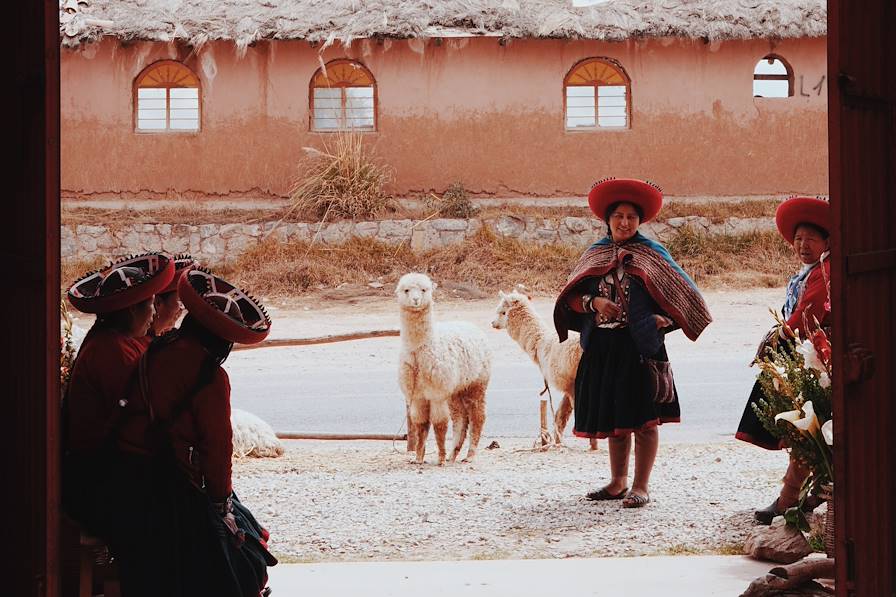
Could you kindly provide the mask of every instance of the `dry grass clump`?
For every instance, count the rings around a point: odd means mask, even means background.
[[[564,245],[542,245],[498,237],[488,229],[482,229],[462,244],[415,254],[406,244],[396,247],[372,239],[354,238],[338,246],[302,243],[282,243],[272,240],[265,241],[248,250],[226,269],[226,274],[255,293],[268,296],[290,296],[321,287],[333,288],[343,284],[364,285],[376,279],[390,285],[409,271],[426,272],[441,282],[448,281],[461,282],[481,289],[508,288],[521,281],[534,291],[553,292],[560,288],[580,253],[578,249]]]
[[[114,259],[95,256],[88,259],[62,259],[61,264],[60,279],[62,290],[67,290],[73,282],[88,272],[94,270],[107,266]]]
[[[792,248],[774,231],[755,231],[742,234],[708,235],[685,225],[665,244],[673,256],[699,285],[746,287],[776,287],[784,284],[798,267]]]
[[[431,194],[424,198],[424,203],[428,209],[435,211],[442,217],[455,218],[471,218],[476,216],[479,210],[474,204],[461,183],[453,183],[440,198],[436,194]]]
[[[392,169],[378,162],[372,149],[364,144],[361,132],[344,131],[322,138],[322,149],[304,147],[305,157],[300,165],[301,177],[290,190],[290,197],[295,211],[303,215],[324,219],[338,219],[377,218],[395,207],[393,199],[385,194],[384,187],[392,178]]]

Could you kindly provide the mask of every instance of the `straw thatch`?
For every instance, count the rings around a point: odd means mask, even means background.
[[[327,44],[380,36],[397,38],[498,36],[512,38],[538,37],[595,39],[613,41],[642,37],[682,37],[715,40],[733,39],[818,37],[826,34],[826,0],[612,0],[592,6],[573,7],[571,0],[144,0],[60,0],[62,45],[74,46],[110,35],[123,40],[184,41],[198,47],[210,40],[232,40],[241,50],[258,39],[300,39]]]

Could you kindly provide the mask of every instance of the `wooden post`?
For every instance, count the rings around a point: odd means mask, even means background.
[[[410,416],[409,410],[406,406],[407,439],[407,452],[416,452],[416,430]]]
[[[540,418],[541,438],[541,442],[542,446],[547,445],[550,437],[548,433],[547,420],[547,400],[542,399],[540,402]]]
[[[590,450],[597,450],[598,448],[597,438],[590,438]]]

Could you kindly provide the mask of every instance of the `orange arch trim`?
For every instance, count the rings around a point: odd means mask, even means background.
[[[138,77],[137,84],[137,88],[174,88],[199,87],[199,79],[189,68],[178,62],[174,61],[163,61],[154,64],[149,67]]]
[[[607,61],[596,58],[585,60],[574,66],[563,83],[568,86],[622,85],[628,85],[628,78],[620,68]]]
[[[356,62],[345,60],[330,62],[323,68],[318,69],[312,80],[312,87],[370,87],[375,85],[372,74],[362,65]]]

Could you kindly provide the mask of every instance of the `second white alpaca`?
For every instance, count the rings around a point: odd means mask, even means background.
[[[579,343],[578,335],[572,333],[566,342],[560,343],[552,329],[548,328],[533,308],[530,299],[518,284],[514,291],[507,294],[499,291],[500,299],[492,325],[496,329],[506,329],[511,338],[522,348],[539,368],[545,381],[551,387],[561,391],[563,397],[555,415],[555,443],[562,444],[562,436],[574,407],[576,371],[583,352]]]
[[[465,322],[447,322],[435,323],[432,311],[434,283],[424,274],[410,273],[401,278],[395,290],[400,309],[401,319],[401,346],[399,370],[399,384],[405,396],[416,442],[416,463],[423,463],[426,441],[431,421],[435,434],[439,455],[438,464],[443,464],[446,458],[445,440],[449,417],[452,422],[454,441],[450,459],[453,463],[462,448],[469,426],[470,440],[465,462],[475,458],[485,417],[486,390],[490,377],[490,354],[484,333],[472,324]]]

